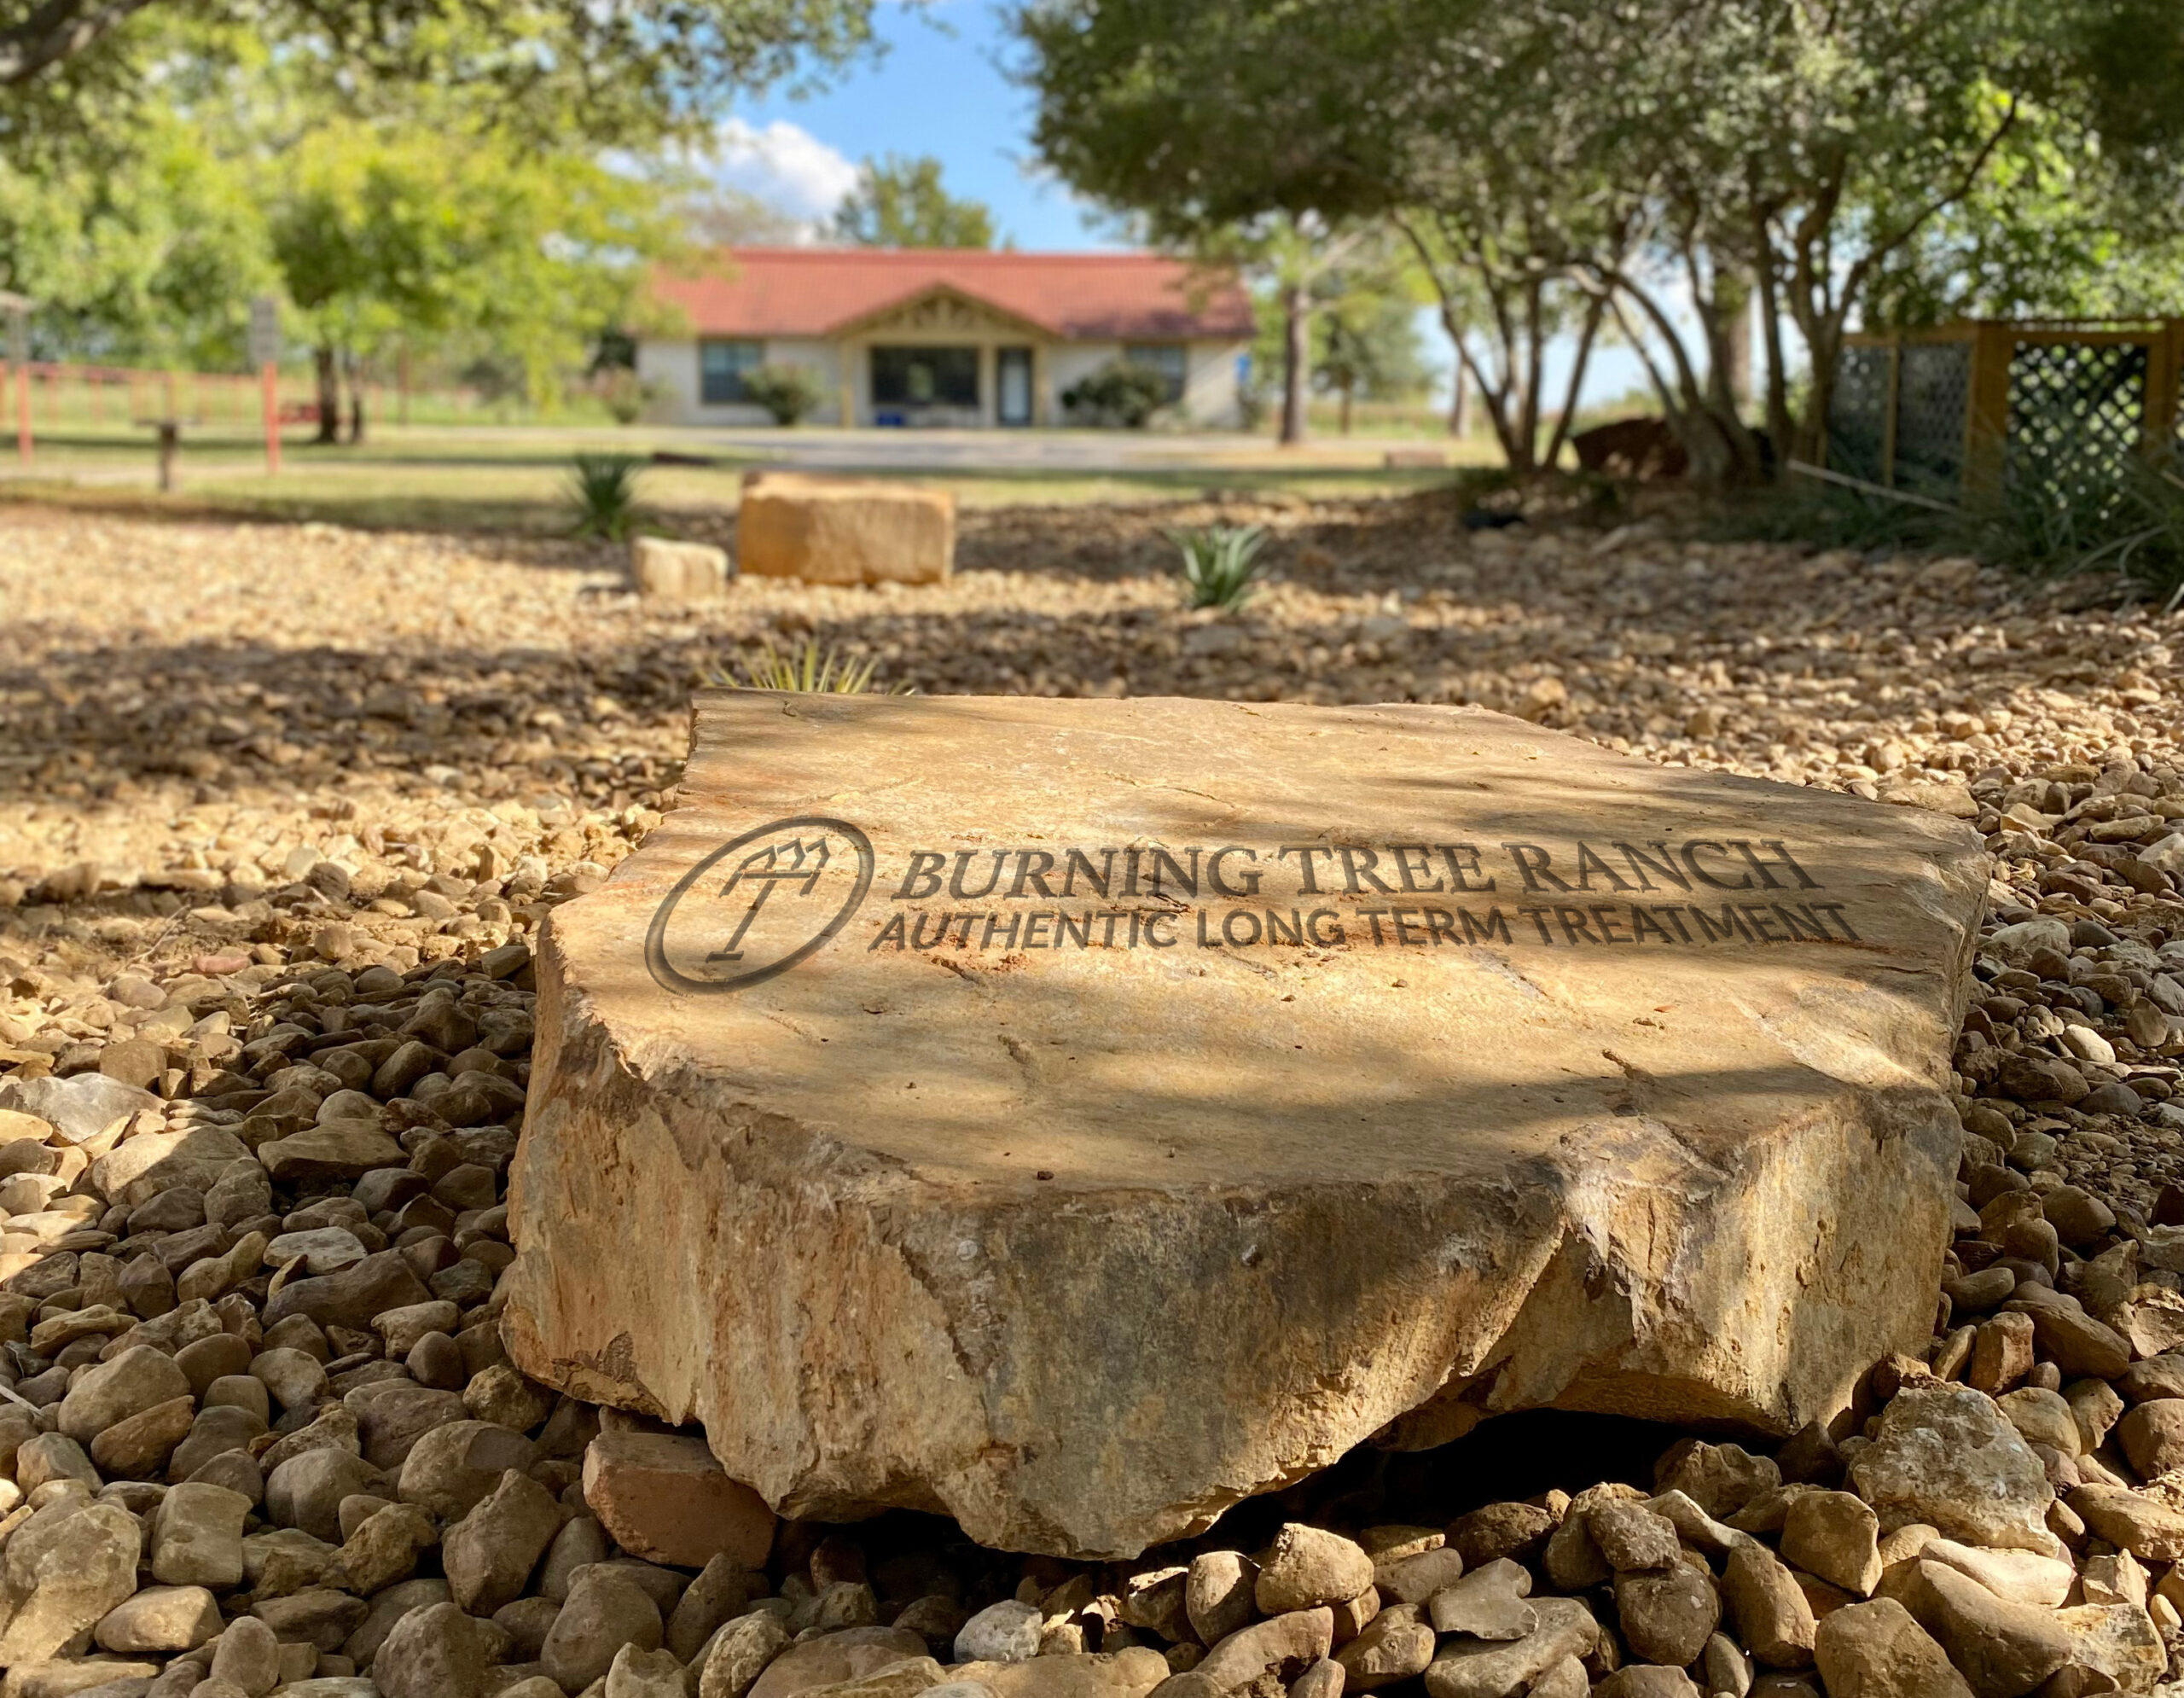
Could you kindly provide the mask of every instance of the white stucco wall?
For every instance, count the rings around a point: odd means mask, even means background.
[[[636,356],[636,375],[661,391],[648,413],[655,422],[683,425],[764,426],[771,422],[764,410],[750,404],[702,405],[697,340],[640,339]],[[763,344],[765,363],[799,365],[811,372],[822,397],[809,422],[839,423],[845,365],[854,422],[868,425],[872,419],[868,363],[863,340],[841,346],[816,339],[776,339]],[[1232,428],[1240,423],[1235,363],[1243,343],[1194,342],[1187,345],[1187,376],[1181,410],[1188,423],[1205,427]],[[1038,393],[1036,416],[1043,424],[1061,422],[1061,395],[1073,384],[1124,354],[1121,342],[1048,344],[1039,350],[1034,373]],[[996,398],[991,337],[975,334],[874,337],[875,340],[982,344],[981,417],[965,416],[960,422],[992,424]]]
[[[801,367],[810,373],[822,398],[809,418],[811,423],[840,423],[841,363],[834,344],[816,339],[785,339],[767,342],[764,354],[768,363]]]
[[[1187,345],[1187,375],[1182,410],[1192,424],[1218,428],[1235,428],[1241,423],[1236,369],[1238,356],[1245,352],[1246,344],[1196,342]]]
[[[1122,356],[1122,345],[1118,342],[1080,342],[1052,346],[1048,351],[1046,369],[1048,416],[1056,423],[1064,422],[1061,398],[1066,391],[1087,375]]]
[[[635,367],[639,380],[658,392],[647,407],[647,416],[655,422],[680,424],[692,422],[698,391],[697,352],[695,340],[665,340],[645,338],[637,340]]]
[[[699,350],[697,340],[638,340],[636,369],[641,381],[658,386],[661,395],[648,412],[656,422],[684,425],[760,426],[771,423],[770,416],[759,407],[745,404],[706,406],[700,400]],[[799,366],[811,372],[822,396],[810,418],[810,422],[839,422],[840,364],[833,344],[815,339],[776,339],[762,344],[763,359],[768,364]]]
[[[1241,423],[1235,368],[1236,356],[1248,346],[1240,342],[1194,342],[1186,344],[1186,379],[1180,411],[1188,424],[1206,427],[1233,428]],[[1048,352],[1049,404],[1057,420],[1060,415],[1062,393],[1081,379],[1124,355],[1124,345],[1118,342],[1081,342],[1054,346]]]

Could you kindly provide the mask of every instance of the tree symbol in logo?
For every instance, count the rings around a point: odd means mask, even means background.
[[[872,842],[857,826],[834,817],[812,815],[775,820],[741,834],[706,854],[680,877],[654,912],[646,939],[646,964],[655,983],[678,994],[709,994],[736,991],[765,982],[811,956],[834,938],[868,894],[875,869]],[[735,904],[741,908],[723,945],[720,929]]]
[[[770,845],[748,855],[723,884],[718,894],[723,901],[740,887],[755,885],[756,889],[726,945],[706,955],[707,964],[742,960],[744,937],[777,887],[785,883],[802,882],[801,896],[811,895],[829,863],[830,853],[828,838],[823,833],[813,841],[793,840],[787,845]]]

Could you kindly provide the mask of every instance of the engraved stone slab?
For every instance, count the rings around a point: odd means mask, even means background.
[[[546,929],[529,1119],[514,1174],[506,1336],[526,1372],[586,1396],[704,1425],[723,1467],[785,1514],[838,1520],[895,1505],[946,1512],[991,1545],[1114,1556],[1205,1527],[1230,1503],[1323,1466],[1357,1443],[1437,1444],[1494,1413],[1546,1404],[1787,1431],[1838,1407],[1864,1367],[1926,1335],[1957,1158],[1948,1061],[1985,887],[1986,859],[1966,825],[1917,809],[1643,762],[1476,709],[1015,699],[842,698],[725,693],[700,698],[683,805],[598,892],[557,909]]]

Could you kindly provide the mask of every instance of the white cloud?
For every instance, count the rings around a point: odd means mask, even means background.
[[[758,128],[744,119],[730,117],[720,128],[716,146],[717,178],[724,184],[755,196],[791,217],[815,224],[830,219],[840,201],[857,183],[858,165],[794,123],[779,119]]]

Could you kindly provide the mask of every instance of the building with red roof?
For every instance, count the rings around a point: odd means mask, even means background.
[[[655,416],[679,424],[753,424],[769,422],[744,385],[758,367],[799,367],[825,398],[810,416],[815,422],[865,425],[1025,427],[1067,422],[1063,397],[1079,380],[1119,359],[1159,372],[1177,417],[1208,427],[1240,424],[1240,395],[1254,326],[1251,302],[1234,276],[1153,254],[799,247],[725,248],[702,270],[656,274],[651,288],[663,327],[639,340],[637,372],[656,392]]]

